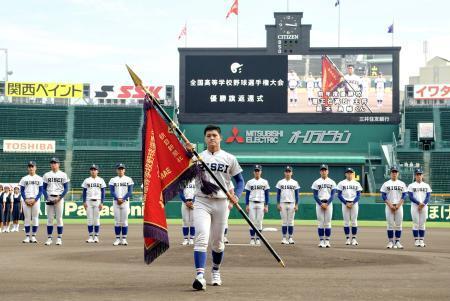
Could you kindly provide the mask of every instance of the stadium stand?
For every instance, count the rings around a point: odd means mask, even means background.
[[[441,108],[440,113],[441,124],[442,134],[442,140],[450,142],[450,108]]]
[[[432,122],[433,120],[433,112],[432,107],[407,107],[405,111],[405,128],[410,130],[410,137],[411,141],[417,141],[417,124],[420,122]]]

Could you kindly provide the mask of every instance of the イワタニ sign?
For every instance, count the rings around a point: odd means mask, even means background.
[[[56,144],[54,140],[3,140],[3,152],[27,153],[55,153],[56,148]]]
[[[33,82],[6,82],[6,96],[15,97],[25,97],[48,98],[83,98],[83,83],[55,83]]]
[[[443,100],[446,99],[450,99],[450,84],[428,84],[426,85],[414,85],[414,98],[417,99],[439,99]]]

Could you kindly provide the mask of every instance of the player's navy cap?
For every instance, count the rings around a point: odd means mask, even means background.
[[[260,165],[255,165],[254,170],[257,170],[261,171],[262,170],[262,166]]]
[[[116,163],[116,169],[127,168],[124,166],[126,165],[122,163],[118,163],[117,165]]]
[[[29,161],[27,164],[27,166],[36,166],[36,162],[34,161]]]
[[[292,167],[289,165],[288,164],[285,168],[285,171],[292,171]]]
[[[345,173],[352,172],[350,173],[354,173],[354,169],[349,167],[350,168],[346,168]]]
[[[90,170],[94,169],[97,170],[99,169],[98,166],[99,165],[93,164],[90,166]]]
[[[354,64],[347,64],[347,68],[352,67],[354,67]]]
[[[328,165],[324,164],[320,165],[320,170],[321,170],[325,169],[328,170]]]
[[[420,168],[416,168],[415,170],[415,174],[423,174],[423,170]]]
[[[395,165],[390,168],[390,172],[396,171],[397,173],[399,170],[398,166]]]
[[[58,158],[54,157],[52,159],[51,157],[50,163],[60,163],[60,160]]]

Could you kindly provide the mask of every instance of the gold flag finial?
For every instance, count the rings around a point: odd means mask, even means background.
[[[135,86],[138,87],[142,87],[142,81],[132,69],[127,65],[126,66],[126,67],[133,81]]]

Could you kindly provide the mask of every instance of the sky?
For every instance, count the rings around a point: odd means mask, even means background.
[[[236,16],[225,17],[234,0],[46,0],[0,0],[0,48],[8,48],[10,81],[78,82],[104,84],[127,84],[131,82],[123,64],[129,64],[146,83],[154,85],[178,84],[179,60],[178,47],[184,47],[186,41],[177,39],[182,27],[187,23],[187,47],[236,47]],[[400,86],[408,83],[409,76],[417,75],[420,67],[424,65],[423,42],[428,40],[429,58],[439,56],[450,59],[450,23],[448,16],[450,1],[440,0],[427,1],[411,0],[341,0],[341,46],[391,46],[391,35],[387,33],[388,26],[394,23],[394,45],[402,47],[400,58]],[[336,0],[239,0],[239,47],[265,47],[266,41],[265,24],[275,24],[273,13],[288,11],[303,11],[302,24],[312,24],[311,47],[337,47],[338,8],[334,6]],[[0,81],[4,78],[4,52],[0,50]]]

